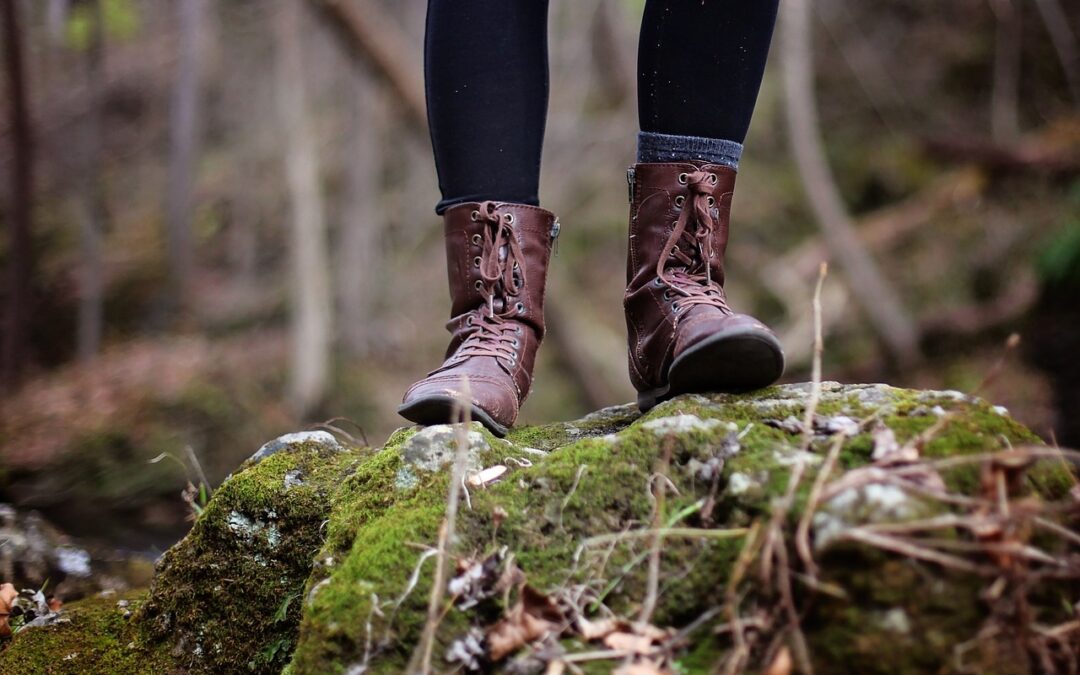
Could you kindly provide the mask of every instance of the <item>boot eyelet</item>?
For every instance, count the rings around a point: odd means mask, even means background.
[[[511,213],[505,213],[505,218],[508,224],[512,224],[515,222],[515,218],[513,214]]]
[[[685,197],[681,195],[677,196],[676,195],[674,202],[676,207],[681,208],[683,205],[685,201]]]
[[[718,176],[715,174],[710,174],[710,183],[715,186],[718,182]]]
[[[669,300],[673,297],[673,293],[669,290],[665,290],[662,296],[664,300]]]
[[[711,196],[710,195],[707,199],[707,203],[709,207],[711,207],[715,206],[716,200]]]
[[[515,308],[518,314],[524,313],[525,309],[525,305],[521,302],[517,302],[515,306]]]
[[[515,329],[515,334],[520,335],[518,336],[522,335],[522,330],[521,326],[517,326]]]
[[[663,287],[663,281],[658,277],[653,280],[653,285],[658,288]]]
[[[480,268],[482,260],[480,256],[476,256],[475,258],[474,256],[473,263],[474,267]]]
[[[483,281],[479,279],[475,281],[474,286],[478,291],[483,291],[484,287]]]
[[[682,185],[686,185],[688,182],[688,174],[684,172],[679,174],[678,178],[678,182]]]
[[[482,238],[480,234],[474,234],[471,239],[471,240],[473,244],[478,246],[482,244]]]
[[[520,348],[520,344],[519,340],[515,339],[514,339],[512,343],[515,349],[515,350],[519,348]]]
[[[479,211],[477,210],[473,210],[470,215],[471,220],[474,222],[478,221],[479,217]]]
[[[673,311],[677,313],[680,311],[680,306],[678,302],[672,302],[670,306]]]

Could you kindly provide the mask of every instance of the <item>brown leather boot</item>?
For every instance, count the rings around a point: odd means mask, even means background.
[[[784,359],[781,347],[773,332],[753,317],[733,312],[728,306],[724,290],[724,258],[728,237],[730,205],[736,174],[730,167],[698,162],[636,164],[628,172],[631,202],[626,292],[624,302],[628,332],[630,377],[639,394],[638,405],[644,411],[675,395],[691,392],[736,392],[753,390],[774,383],[783,373]]]
[[[543,309],[547,269],[553,241],[558,234],[558,222],[552,213],[534,206],[490,201],[458,205],[446,211],[444,217],[449,283],[453,309],[447,327],[452,336],[444,364],[408,389],[397,412],[420,425],[452,422],[454,403],[466,377],[472,405],[471,415],[497,435],[503,436],[516,419],[520,406],[530,390],[535,355],[545,332]]]

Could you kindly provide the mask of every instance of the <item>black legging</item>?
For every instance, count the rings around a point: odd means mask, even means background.
[[[537,205],[541,154],[548,98],[547,23],[548,0],[428,0],[425,64],[428,114],[442,198],[437,208],[438,213],[457,203],[488,199]],[[638,120],[643,131],[743,142],[759,89],[775,21],[778,0],[647,0],[640,35],[638,61]]]

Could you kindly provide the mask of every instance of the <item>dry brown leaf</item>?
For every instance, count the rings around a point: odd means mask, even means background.
[[[18,592],[12,583],[5,583],[0,586],[0,637],[5,637],[10,636],[12,632],[9,623],[9,615],[14,601],[18,596]]]
[[[566,670],[566,666],[565,662],[558,660],[549,662],[545,671],[545,675],[563,675]]]
[[[62,601],[54,596],[48,599],[48,605],[49,609],[53,612],[59,612],[63,605]]]
[[[651,651],[653,644],[653,639],[649,637],[632,633],[622,632],[613,632],[603,639],[604,644],[609,648],[613,650],[637,654],[646,654]]]
[[[648,661],[642,661],[623,665],[614,671],[612,675],[667,675],[671,671],[663,670],[657,665]]]
[[[613,619],[602,619],[594,622],[582,617],[578,617],[577,622],[577,629],[582,638],[587,641],[599,640],[604,638],[618,629],[622,623]]]
[[[790,675],[793,670],[793,663],[789,648],[786,646],[782,646],[773,659],[766,670],[764,675]]]
[[[559,631],[564,619],[561,611],[551,598],[527,585],[522,585],[519,600],[503,619],[490,628],[487,634],[487,642],[492,660],[497,662],[526,645],[544,637],[554,631]]]
[[[504,618],[497,623],[488,631],[487,638],[490,655],[493,661],[499,661],[526,645],[545,636],[550,632],[558,629],[557,625],[526,613],[519,604]]]

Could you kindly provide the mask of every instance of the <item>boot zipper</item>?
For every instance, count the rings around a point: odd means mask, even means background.
[[[626,174],[628,186],[628,199],[631,204],[633,203],[634,195],[635,169],[632,165],[627,170]]]
[[[557,257],[558,254],[558,239],[561,229],[561,224],[558,218],[555,218],[552,226],[550,232],[550,236],[554,243],[554,252]]]

